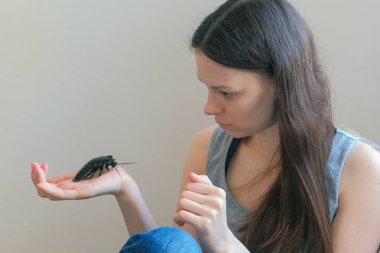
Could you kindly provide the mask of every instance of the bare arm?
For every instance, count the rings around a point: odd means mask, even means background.
[[[132,182],[125,183],[119,193],[115,194],[115,197],[117,201],[123,216],[126,225],[128,230],[129,235],[145,232],[155,229],[157,225],[152,215],[145,202],[137,185],[133,179]]]
[[[188,175],[191,171],[201,175],[207,174],[207,166],[208,152],[211,143],[211,139],[216,128],[216,125],[209,127],[202,130],[195,136],[191,144],[186,161],[185,162],[181,180],[180,189],[180,195],[184,191],[186,186],[189,182]],[[184,224],[181,228],[192,234],[197,240],[197,236],[196,232],[192,226],[188,224]],[[178,226],[174,221],[172,226]]]
[[[358,142],[353,148],[347,160],[343,173],[341,181],[339,199],[339,210],[334,220],[332,230],[334,253],[352,253],[356,252],[365,253],[372,253],[377,252],[380,244],[380,154],[370,147],[362,142]]]
[[[192,143],[184,169],[181,184],[181,193],[179,198],[177,211],[174,217],[174,225],[176,225],[192,234],[198,241],[203,251],[211,253],[216,252],[220,253],[225,252],[249,253],[242,243],[235,237],[228,227],[226,216],[226,202],[224,190],[213,185],[207,175],[207,162],[211,139],[214,133],[216,126],[212,126],[201,131],[197,134]]]

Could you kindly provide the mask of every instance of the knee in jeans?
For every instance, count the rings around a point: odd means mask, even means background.
[[[144,233],[140,234],[136,234],[131,237],[124,246],[120,252],[121,253],[137,253],[141,252],[148,253],[159,252],[166,253],[173,252],[180,253],[184,252],[189,253],[202,253],[197,242],[192,235],[178,228],[174,227],[160,227],[160,228]]]

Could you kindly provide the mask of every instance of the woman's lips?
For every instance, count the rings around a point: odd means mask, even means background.
[[[225,129],[229,127],[230,125],[231,124],[226,124],[217,122],[221,128]]]

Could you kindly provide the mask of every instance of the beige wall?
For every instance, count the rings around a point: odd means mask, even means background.
[[[380,2],[375,0],[356,1],[346,0],[329,0],[311,1],[293,0],[292,2],[307,20],[315,34],[318,44],[321,57],[330,78],[336,125],[341,124],[354,129],[363,135],[379,143],[380,139],[380,118],[379,114],[380,104],[380,87],[379,83],[380,77],[379,64],[380,54],[380,18],[378,12],[380,8]]]
[[[207,90],[197,81],[193,57],[187,48],[191,34],[202,17],[223,1],[180,1],[176,0],[152,1],[112,1],[86,0],[80,1],[0,0],[0,156],[3,161],[0,180],[0,238],[1,252],[116,252],[128,237],[122,218],[115,201],[109,196],[84,201],[64,202],[51,202],[37,197],[30,181],[30,161],[46,161],[51,167],[50,176],[59,175],[79,167],[90,158],[99,155],[112,154],[120,161],[138,161],[138,165],[125,167],[137,180],[147,201],[160,225],[169,224],[175,208],[178,186],[178,180],[191,138],[197,130],[211,123],[212,119],[203,116],[202,109]],[[321,1],[300,1],[293,1],[308,21],[315,32],[320,50],[331,80],[337,122],[350,126],[374,140],[380,142],[378,108],[380,108],[378,82],[379,78],[380,35],[377,31],[380,24],[378,15],[379,5],[376,0],[354,1],[331,0]]]

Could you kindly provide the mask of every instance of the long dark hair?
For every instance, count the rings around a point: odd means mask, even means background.
[[[245,246],[253,252],[332,252],[331,227],[329,218],[328,197],[325,180],[325,168],[330,151],[334,132],[328,82],[319,63],[312,34],[303,19],[287,0],[229,0],[205,18],[195,32],[192,39],[192,48],[200,51],[216,62],[229,67],[255,71],[273,79],[277,96],[275,107],[279,124],[281,169],[280,175],[265,195],[257,211],[248,217],[246,224],[243,228],[245,232]]]

